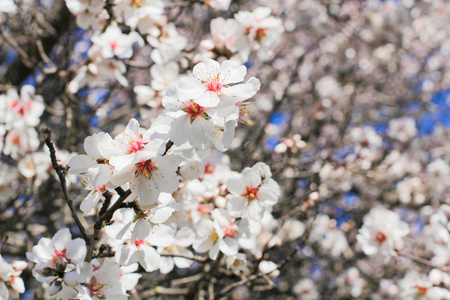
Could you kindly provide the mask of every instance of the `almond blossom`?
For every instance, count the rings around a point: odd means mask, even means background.
[[[401,221],[399,216],[394,212],[381,207],[376,207],[371,210],[369,214],[364,217],[364,225],[359,231],[357,239],[366,255],[373,255],[377,254],[386,259],[397,255],[395,250],[399,250],[402,248],[403,244],[402,238],[409,233],[409,227],[405,222]]]
[[[15,128],[34,127],[38,125],[40,121],[40,117],[45,109],[42,96],[36,95],[34,86],[30,85],[24,85],[20,90],[20,97],[15,88],[9,88],[6,95],[0,95],[0,104],[3,111],[0,114],[0,122],[5,124],[7,129]]]
[[[113,143],[113,140],[109,134],[101,132],[87,137],[84,142],[84,149],[86,154],[77,155],[70,159],[69,164],[69,174],[85,174],[85,180],[91,182],[93,186],[93,188],[102,187],[110,182],[111,177],[114,172],[114,166],[110,165],[109,160],[102,155],[99,147],[104,144],[109,144]]]
[[[123,132],[119,134],[112,140],[108,139],[103,141],[99,146],[99,151],[115,169],[116,171],[120,171],[125,167],[130,166],[138,153],[147,153],[151,156],[161,155],[164,151],[165,141],[160,138],[153,138],[150,143],[151,136],[154,134],[154,131],[141,128],[138,121],[133,118],[129,122]]]
[[[15,261],[10,264],[4,260],[0,254],[0,299],[9,299],[9,297],[14,299],[18,299],[20,294],[25,293],[25,288],[23,280],[20,276],[23,270],[27,267],[27,263],[23,261]]]
[[[256,50],[261,50],[257,53],[262,59],[266,59],[272,54],[271,49],[284,31],[281,19],[271,16],[271,9],[268,7],[258,7],[253,12],[243,11],[239,12],[233,17],[239,22],[243,29],[245,35],[248,37],[251,47]]]
[[[50,293],[53,295],[60,291],[66,279],[66,275],[75,270],[76,266],[83,262],[87,252],[85,240],[79,238],[72,240],[69,228],[59,230],[52,239],[46,238],[41,238],[37,245],[33,247],[32,252],[27,252],[27,258],[36,264],[33,269],[33,276],[39,281],[44,282],[48,282],[50,286]],[[67,282],[71,283],[71,279]]]
[[[227,204],[227,209],[231,214],[232,216],[239,217],[248,211],[249,216],[257,220],[261,219],[265,211],[269,209],[277,202],[280,192],[278,184],[270,177],[271,173],[264,173],[265,168],[258,170],[259,165],[256,165],[252,168],[245,168],[242,173],[233,175],[227,182],[227,186],[231,194]]]
[[[123,274],[121,267],[111,258],[107,258],[100,260],[94,260],[90,262],[85,262],[81,265],[80,274],[81,284],[75,288],[79,291],[78,297],[81,299],[98,300],[104,299],[123,300],[128,299],[128,295],[122,284],[124,281],[120,280]],[[133,283],[136,284],[137,280]]]
[[[104,33],[98,36],[92,36],[92,42],[97,45],[101,48],[101,53],[104,58],[112,58],[115,56],[121,58],[130,58],[133,53],[132,45],[136,42],[142,44],[143,42],[140,36],[136,32],[132,32],[127,35],[122,33],[121,28],[114,26],[109,26]]]
[[[152,20],[157,19],[162,15],[164,7],[163,1],[159,0],[142,0],[138,1],[132,0],[114,0],[113,10],[119,21],[124,21],[124,23],[134,29],[138,26],[139,22],[143,19],[148,19]]]
[[[174,192],[178,186],[178,179],[176,173],[180,160],[178,156],[173,155],[165,156],[155,156],[155,154],[143,152],[136,155],[132,162],[124,167],[116,174],[111,179],[113,184],[120,186],[129,183],[131,190],[135,196],[139,197],[141,205],[145,206],[156,203],[161,192],[170,193]]]
[[[206,59],[205,61],[194,66],[193,72],[192,76],[181,78],[179,84],[180,92],[200,106],[207,107],[216,107],[220,102],[220,96],[223,94],[228,96],[251,95],[247,97],[250,97],[256,93],[256,91],[252,83],[238,84],[243,81],[247,71],[245,66],[231,60],[224,61],[222,64],[210,59]]]
[[[96,30],[99,26],[99,16],[104,8],[105,2],[102,0],[66,0],[65,3],[70,12],[76,16],[76,22],[78,26],[84,29],[88,29],[90,27]]]

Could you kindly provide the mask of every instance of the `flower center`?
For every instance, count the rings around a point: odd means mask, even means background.
[[[262,40],[266,35],[266,33],[267,29],[265,28],[258,28],[255,33],[255,39],[259,42],[263,41]]]
[[[427,287],[421,286],[417,286],[416,289],[417,287],[417,291],[419,295],[423,295],[422,296],[427,294]]]
[[[15,145],[19,145],[20,141],[20,135],[16,134],[14,134],[11,139],[11,142]]]
[[[225,236],[232,237],[236,234],[236,230],[232,227],[234,226],[228,226],[230,227],[225,227],[224,230]]]
[[[140,247],[141,245],[145,243],[146,242],[142,239],[138,240],[137,239],[134,243],[136,247]]]
[[[208,116],[205,111],[205,108],[199,105],[191,100],[190,102],[184,104],[185,107],[182,109],[190,118],[190,123],[192,124],[195,119],[195,118],[200,117],[207,118]]]
[[[93,277],[90,282],[88,288],[91,295],[91,296],[95,296],[99,298],[100,299],[106,299],[106,297],[102,294],[101,289],[107,284],[100,283],[96,281],[98,280],[94,277]]]
[[[205,167],[204,173],[207,174],[212,174],[214,172],[215,168],[214,166],[210,164],[206,164]]]
[[[219,237],[216,231],[213,232],[213,233],[209,235],[209,239],[213,241],[213,244],[217,243],[217,242],[219,239]]]
[[[376,236],[375,237],[376,242],[379,244],[381,244],[386,241],[387,238],[385,234],[381,232],[378,232]]]
[[[204,204],[202,204],[198,206],[197,211],[202,215],[207,215],[205,214],[209,213],[209,209],[208,205]]]
[[[152,178],[154,171],[158,170],[158,167],[154,165],[154,164],[151,159],[145,161],[143,160],[135,165],[134,170],[136,179],[137,177],[144,176],[148,178],[148,179],[152,179]]]
[[[114,51],[117,47],[118,46],[117,42],[114,41],[110,43],[110,48]]]
[[[61,251],[55,250],[53,257],[53,262],[56,263],[59,257],[60,258],[67,259],[67,255],[65,251],[66,250]]]
[[[144,141],[143,143],[142,139],[138,139],[140,140],[135,140],[130,143],[129,144],[128,149],[128,153],[135,153],[144,149]]]
[[[98,192],[103,194],[106,190],[107,189],[106,184],[102,186],[100,186],[95,188],[95,192]]]
[[[210,91],[216,93],[220,92],[222,88],[222,83],[220,82],[218,77],[213,77],[215,78],[210,78],[210,80],[208,81],[206,86],[208,91]]]
[[[247,187],[246,192],[242,195],[247,198],[248,202],[249,201],[256,199],[258,195],[258,187],[255,188]]]

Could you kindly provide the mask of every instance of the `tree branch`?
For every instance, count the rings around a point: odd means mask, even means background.
[[[90,243],[90,238],[80,220],[74,207],[73,202],[70,198],[67,188],[66,183],[65,175],[66,171],[58,164],[56,156],[56,151],[51,139],[51,130],[48,128],[43,128],[42,131],[45,137],[45,142],[50,152],[50,156],[53,168],[56,172],[58,176],[65,200],[70,209],[73,218],[79,229],[81,234],[87,245],[91,244]]]

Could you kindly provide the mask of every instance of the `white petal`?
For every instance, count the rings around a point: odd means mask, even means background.
[[[132,235],[132,242],[136,242],[136,240],[140,240],[144,239],[150,234],[151,226],[150,222],[144,219],[139,219],[135,224]]]
[[[62,229],[57,232],[52,239],[52,242],[55,249],[59,251],[63,251],[64,250],[71,239],[71,234],[68,228],[64,228],[66,229]]]
[[[236,255],[238,252],[238,245],[237,241],[233,238],[229,237],[226,237],[226,238],[222,240],[219,247],[221,252],[222,252],[227,256]]]
[[[76,174],[85,173],[88,169],[89,168],[96,165],[97,163],[95,160],[88,156],[83,154],[84,155],[79,155],[72,157],[69,161],[69,174]]]
[[[160,224],[158,225],[153,226],[152,230],[148,238],[148,241],[152,244],[156,246],[168,247],[169,246],[174,243],[174,232],[172,228],[166,225]]]
[[[224,84],[230,84],[239,82],[243,81],[246,74],[247,68],[243,65],[241,65],[235,61],[231,60],[227,60],[222,63],[218,77],[222,82]]]
[[[74,240],[71,240],[67,245],[66,254],[67,252],[67,257],[73,261],[78,263],[82,262],[85,258],[87,252],[85,240],[78,238]]]

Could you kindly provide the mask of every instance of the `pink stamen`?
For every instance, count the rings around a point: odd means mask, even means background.
[[[204,204],[200,204],[202,205],[199,205],[197,209],[200,214],[203,215],[205,215],[210,212],[209,211],[208,205]]]
[[[59,257],[61,257],[65,259],[67,259],[67,253],[66,255],[65,250],[61,251],[55,250],[55,252],[53,256],[53,262],[56,263],[56,261],[57,261]]]
[[[231,226],[229,227],[225,227],[224,230],[225,236],[232,237],[236,234],[236,230]]]
[[[152,179],[153,173],[158,170],[158,167],[153,163],[151,159],[147,160],[143,160],[135,165],[134,167],[135,177],[144,176],[150,179]]]
[[[128,149],[130,153],[135,153],[144,149],[144,144],[142,140],[140,139],[141,140],[136,140],[130,143],[129,145],[129,149]]]
[[[134,243],[136,247],[138,247],[145,243],[146,242],[142,239],[138,240],[137,239]]]
[[[207,84],[207,90],[212,92],[217,93],[221,91],[222,87],[222,85],[218,78],[213,78],[215,79],[210,79],[210,80]]]

